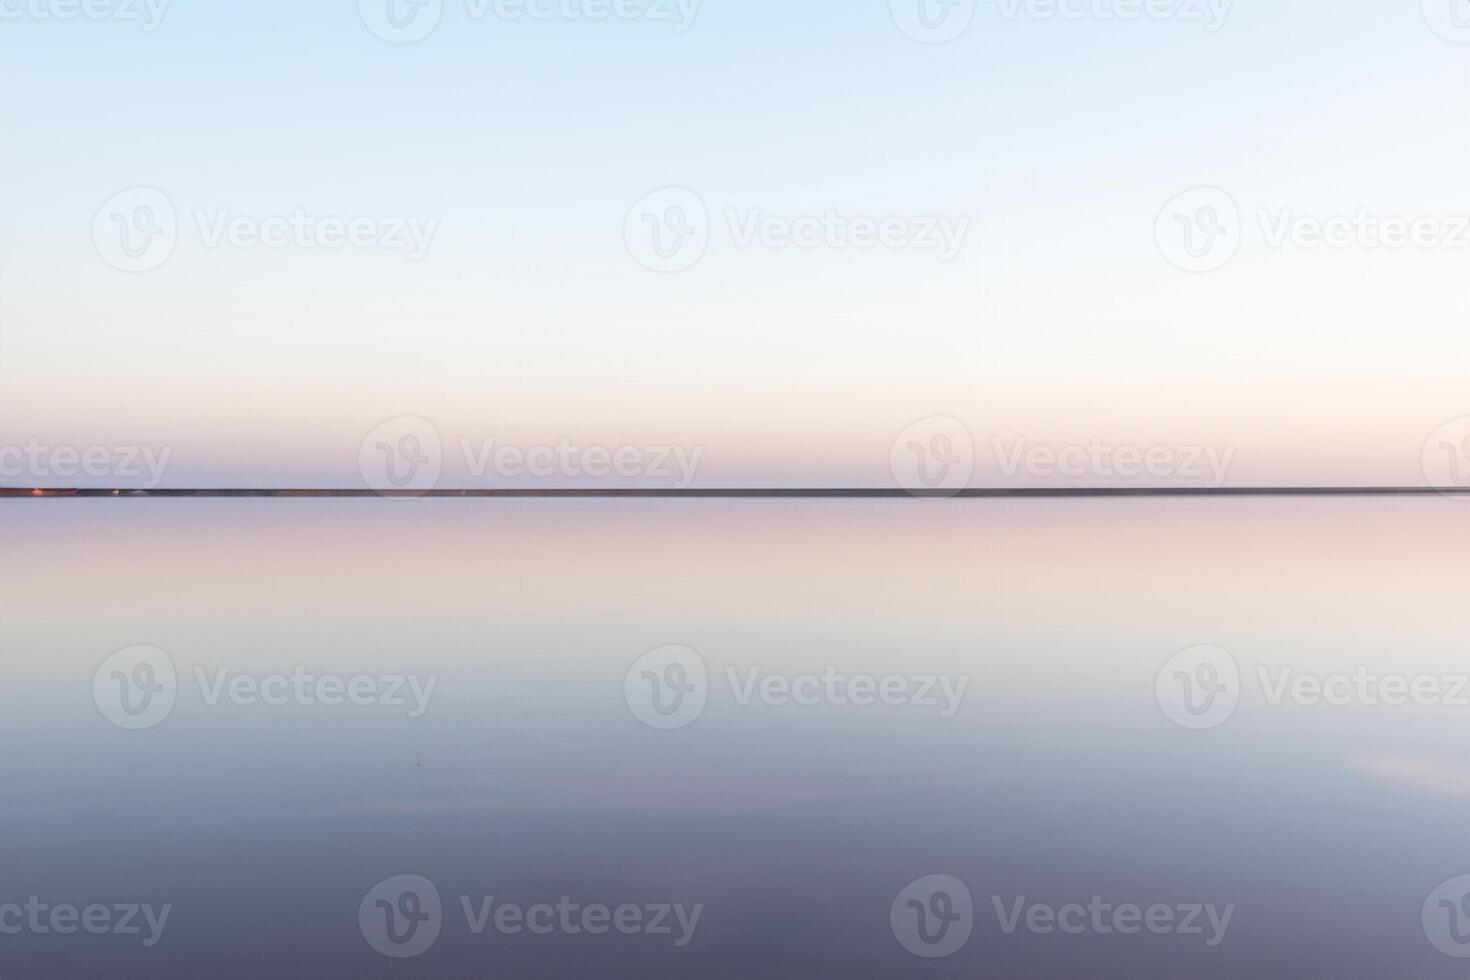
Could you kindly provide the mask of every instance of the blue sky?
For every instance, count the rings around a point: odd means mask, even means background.
[[[902,32],[887,2],[704,0],[687,31],[662,21],[474,18],[468,0],[447,0],[437,30],[417,44],[389,44],[371,33],[356,2],[171,2],[155,31],[123,19],[55,20],[45,0],[6,0],[0,54],[11,97],[0,104],[0,177],[13,192],[0,200],[0,441],[168,443],[192,479],[332,481],[362,432],[398,414],[444,419],[444,427],[517,439],[700,439],[725,478],[865,479],[897,431],[929,414],[1050,441],[1160,438],[1161,417],[1179,413],[1204,436],[1231,422],[1230,440],[1263,476],[1333,439],[1363,452],[1323,478],[1391,476],[1416,462],[1425,435],[1470,410],[1470,318],[1464,249],[1269,248],[1258,215],[1469,216],[1470,46],[1437,35],[1416,3],[1236,0],[1217,31],[1181,16],[1125,21],[1097,16],[1043,18],[980,1],[968,29],[947,44],[922,44]],[[970,231],[953,261],[916,249],[740,248],[730,224],[753,215],[788,220],[834,210],[842,215],[965,218]],[[434,220],[432,246],[420,261],[380,249],[208,248],[199,223],[221,213],[256,221],[299,210],[312,217]],[[1178,194],[1201,186],[1226,190],[1243,215],[1239,254],[1208,276],[1179,271],[1160,256],[1154,218]],[[669,276],[632,261],[622,228],[634,202],[666,186],[694,189],[711,216],[710,247],[696,266]],[[101,205],[130,188],[160,189],[178,213],[179,244],[161,268],[127,274],[101,261],[91,231]],[[1069,423],[1056,393],[1087,388],[1120,409],[1103,423]],[[1244,397],[1269,401],[1269,411],[1227,407]],[[1390,432],[1363,433],[1364,417],[1382,417]]]

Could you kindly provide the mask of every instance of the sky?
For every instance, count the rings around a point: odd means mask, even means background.
[[[0,132],[0,472],[2,486],[364,486],[416,460],[415,486],[711,486],[1062,485],[1470,484],[1470,26],[1463,0],[1178,2],[921,0],[617,0],[281,2],[91,0],[80,17],[66,0],[0,0]]]

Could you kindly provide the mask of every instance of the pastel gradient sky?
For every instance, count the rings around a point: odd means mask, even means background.
[[[699,447],[698,485],[891,485],[890,446],[909,425],[932,415],[960,420],[976,442],[975,484],[1113,484],[1116,478],[1000,474],[992,445],[1216,446],[1234,451],[1228,484],[1423,484],[1430,433],[1470,413],[1470,248],[1271,247],[1258,215],[1470,216],[1470,32],[1435,31],[1436,3],[1369,0],[1236,0],[1218,31],[1185,19],[1040,18],[1000,0],[980,0],[969,28],[947,44],[920,43],[899,29],[888,0],[704,0],[686,31],[655,20],[473,17],[469,0],[446,0],[438,29],[416,44],[389,44],[370,31],[356,1],[173,0],[154,31],[124,19],[58,21],[45,0],[0,3],[0,133],[0,446],[152,446],[171,450],[165,486],[357,486],[362,439],[385,419],[424,417],[443,435],[449,486],[517,482],[468,474],[460,443]],[[969,235],[951,262],[926,249],[740,247],[726,212],[793,218],[834,210],[845,215],[968,218]],[[421,260],[383,249],[208,247],[194,212],[264,218],[301,210],[314,217],[433,218],[437,231]],[[1240,247],[1232,262],[1204,274],[1176,269],[1155,237],[1156,219],[1175,196],[1198,187],[1222,188],[1240,208]],[[624,221],[643,196],[666,186],[694,189],[710,214],[709,249],[691,269],[661,274],[640,266]],[[145,273],[119,271],[94,240],[94,217],[113,196],[138,186],[160,189],[177,212],[178,243],[167,261]],[[115,476],[49,480],[33,472],[4,485],[126,485]],[[523,483],[586,484],[567,474]]]

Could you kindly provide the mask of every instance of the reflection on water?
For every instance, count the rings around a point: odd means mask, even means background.
[[[1470,942],[1470,836],[1469,691],[1458,678],[1470,673],[1470,504],[1452,499],[977,501],[0,500],[0,814],[0,976],[1032,977],[1462,976]]]

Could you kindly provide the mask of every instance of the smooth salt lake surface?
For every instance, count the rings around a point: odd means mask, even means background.
[[[1470,671],[1470,503],[1438,497],[1142,501],[0,500],[0,903],[172,906],[162,936],[44,932],[0,909],[0,977],[1223,977],[1461,978],[1470,964],[1439,951],[1470,924],[1430,895],[1470,867],[1470,712],[1453,679]],[[673,934],[471,931],[460,898],[481,903],[703,907],[686,945]],[[1026,905],[1234,906],[1224,938],[1187,934],[1005,930],[994,908]],[[752,669],[756,677],[943,678],[966,687],[949,718],[939,704],[739,703]],[[1224,649],[1239,668],[1238,708],[1213,728],[1186,730],[1160,706],[1155,682],[1174,654],[1205,644]],[[432,881],[442,903],[437,940],[412,959],[381,956],[360,927],[359,906],[380,881],[408,873]],[[945,959],[917,958],[904,945],[900,891],[929,874],[962,881],[976,909],[970,940]],[[421,716],[408,704],[261,703],[250,686],[296,670],[314,676],[434,679]],[[695,651],[708,673],[704,708],[687,726],[660,731],[639,695],[644,653],[672,644]],[[1441,681],[1440,704],[1328,704],[1268,697],[1283,676],[1351,674]],[[152,728],[121,728],[113,653],[144,644],[165,652],[177,675],[173,704]],[[243,674],[238,697],[212,687]]]

